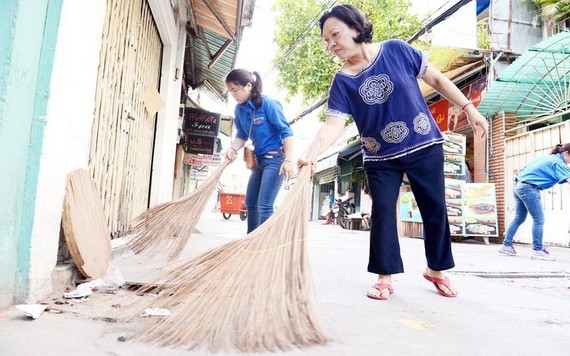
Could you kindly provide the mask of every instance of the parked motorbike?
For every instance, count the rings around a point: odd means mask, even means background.
[[[338,208],[337,218],[337,222],[343,229],[347,229],[349,226],[349,220],[348,215],[355,213],[355,205],[352,203],[353,197],[349,197],[348,199],[344,200],[340,199],[336,199],[336,205]]]

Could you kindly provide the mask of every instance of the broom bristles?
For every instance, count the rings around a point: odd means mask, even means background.
[[[263,224],[245,238],[227,243],[166,271],[153,285],[166,285],[161,297],[154,306],[170,310],[171,316],[146,325],[133,338],[137,340],[163,346],[193,348],[206,347],[213,351],[231,347],[247,352],[304,347],[320,344],[326,344],[329,340],[318,326],[311,307],[311,288],[307,247],[307,229],[310,191],[311,167],[304,167],[284,204]],[[152,289],[143,287],[140,291],[146,292]]]
[[[133,220],[133,224],[128,233],[134,236],[126,245],[136,254],[156,254],[169,251],[168,259],[173,260],[179,257],[186,245],[204,209],[216,186],[225,167],[231,162],[224,160],[214,173],[195,190],[189,194],[175,201],[159,204],[147,210]]]

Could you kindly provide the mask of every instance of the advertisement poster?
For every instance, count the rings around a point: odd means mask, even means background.
[[[444,133],[443,135],[445,139],[443,146],[444,154],[444,173],[447,175],[465,175],[466,163],[465,165],[466,145],[466,136],[464,135],[452,133]]]
[[[463,187],[463,199],[464,213],[463,215],[465,227],[465,234],[471,236],[498,236],[497,208],[496,201],[495,185],[491,183],[465,183]]]
[[[498,228],[496,198],[495,187],[494,183],[466,183],[460,180],[446,179],[445,190],[446,202],[451,235],[458,236],[473,236],[494,237],[498,236]],[[421,222],[421,216],[412,192],[408,186],[402,186],[400,194],[400,217],[401,221],[410,222]]]

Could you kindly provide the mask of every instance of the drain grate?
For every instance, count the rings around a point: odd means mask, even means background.
[[[472,271],[454,271],[453,274],[471,275],[476,277],[493,279],[491,278],[504,279],[531,278],[570,278],[570,273],[563,271],[537,272],[494,272]]]

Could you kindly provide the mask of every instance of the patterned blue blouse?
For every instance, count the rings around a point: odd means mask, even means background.
[[[381,43],[377,56],[358,75],[351,75],[339,71],[335,75],[329,91],[327,115],[348,119],[352,116],[360,134],[364,161],[379,161],[397,158],[431,145],[443,143],[444,139],[428,108],[420,89],[418,81],[427,71],[427,59],[425,54],[401,40],[388,40]]]

